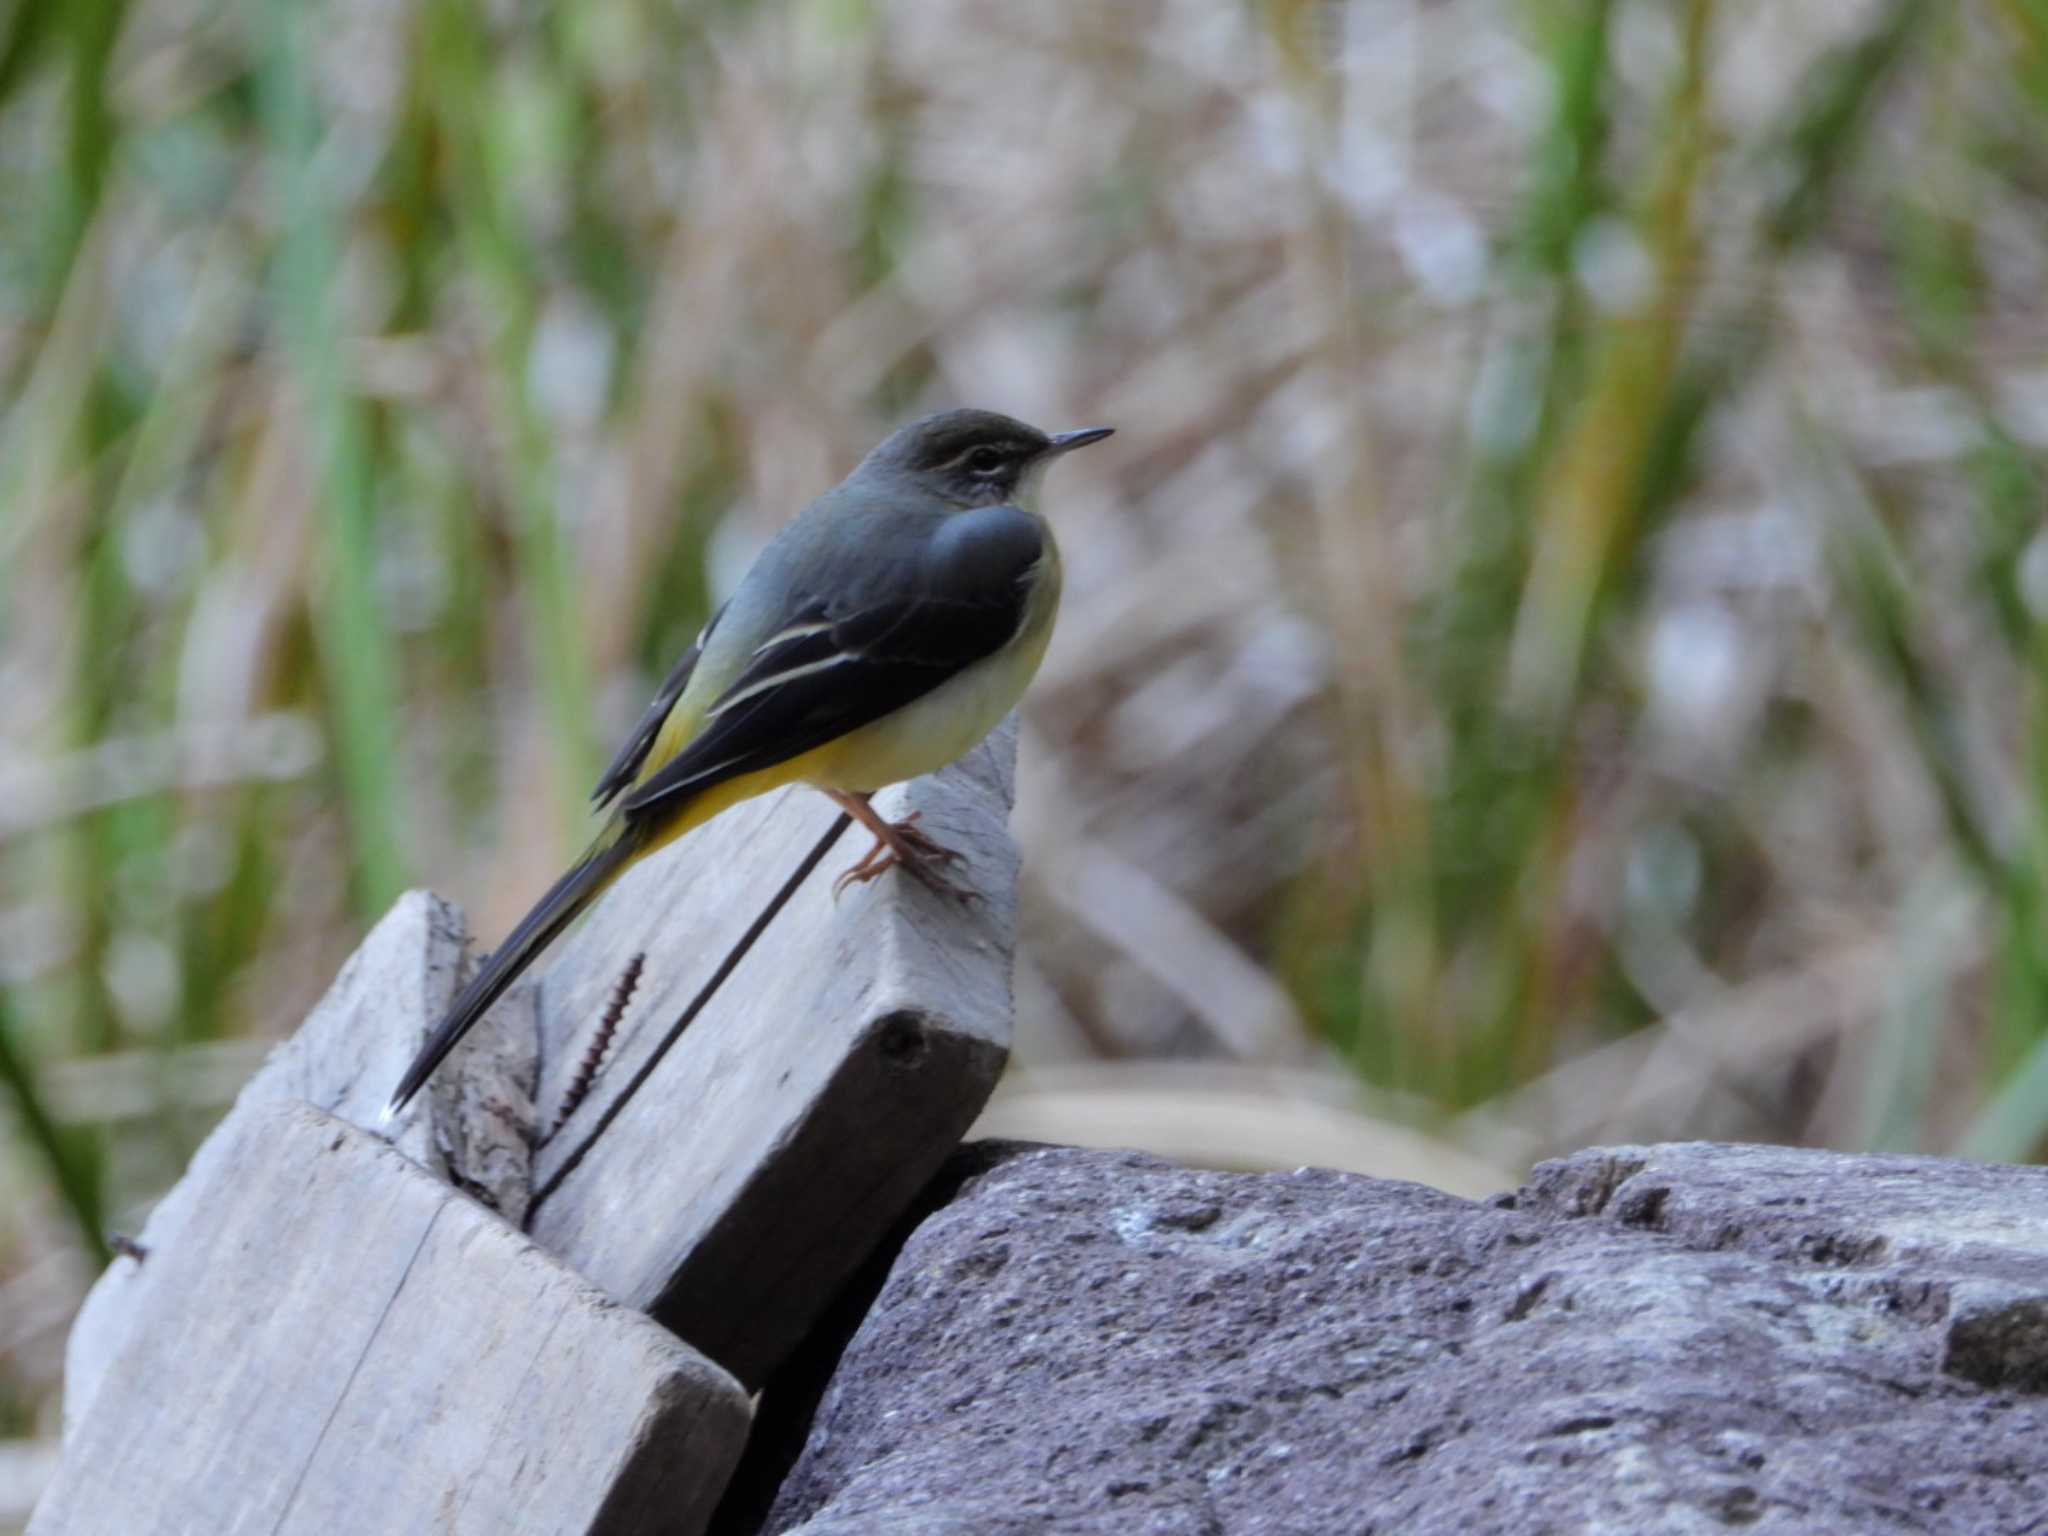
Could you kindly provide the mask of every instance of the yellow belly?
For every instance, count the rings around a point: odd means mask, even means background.
[[[803,757],[801,773],[792,775],[820,787],[865,793],[930,772],[956,759],[980,742],[1018,702],[1042,659],[1050,625],[1036,638],[1022,637],[1009,648],[971,666],[918,700]]]

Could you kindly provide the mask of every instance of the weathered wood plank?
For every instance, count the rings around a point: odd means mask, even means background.
[[[154,1209],[138,1240],[151,1252],[179,1247],[188,1231],[210,1229],[224,1208],[244,1198],[220,1155],[246,1117],[273,1103],[307,1101],[358,1125],[374,1126],[391,1088],[433,1021],[443,1012],[466,970],[464,922],[459,911],[429,893],[416,891],[401,898],[366,938],[298,1032],[278,1047],[243,1090],[227,1117],[197,1152],[184,1177]],[[531,990],[511,995],[463,1045],[459,1062],[390,1131],[399,1149],[494,1205],[515,1223],[523,1217],[528,1184],[528,1133],[537,1051]],[[105,1272],[87,1297],[67,1344],[65,1416],[68,1424],[79,1420],[123,1345],[145,1298],[161,1280],[161,1267],[120,1259]]]
[[[30,1526],[31,1536],[371,1532],[692,1533],[700,1530],[744,1442],[749,1405],[733,1379],[645,1318],[617,1307],[502,1221],[372,1136],[306,1105],[259,1105],[241,1114],[213,1156],[234,1193],[147,1256],[156,1278],[103,1385],[69,1439],[61,1469]]]
[[[753,1386],[778,1361],[956,1143],[990,1094],[1008,1051],[1017,856],[1005,826],[1014,781],[1014,723],[950,768],[879,799],[887,815],[920,812],[921,826],[966,856],[953,873],[984,897],[970,907],[934,895],[898,872],[833,899],[831,879],[869,845],[857,828],[840,840],[623,1108],[614,1101],[775,890],[834,824],[837,811],[814,791],[793,790],[735,810],[628,877],[541,983],[542,1119],[547,1123],[628,959],[645,955],[639,987],[592,1094],[535,1157],[534,1236],[620,1300],[646,1310]]]
[[[54,1477],[60,1460],[58,1443],[53,1440],[0,1440],[0,1530],[14,1531],[25,1525],[30,1513]]]
[[[706,1002],[680,1046],[651,1065],[644,1091],[623,1102],[624,1086],[838,816],[827,800],[801,790],[738,809],[625,880],[539,982],[514,990],[392,1132],[398,1148],[518,1220],[535,1186],[545,1195],[531,1223],[538,1239],[620,1300],[643,1308],[754,1382],[784,1353],[966,1129],[993,1087],[1008,1045],[1016,854],[1005,829],[1015,753],[1010,729],[949,771],[883,798],[890,815],[919,809],[927,828],[967,856],[956,875],[984,896],[966,909],[897,874],[832,899],[831,877],[866,849],[864,832],[843,839]],[[297,1035],[273,1054],[140,1235],[149,1261],[119,1261],[95,1289],[71,1341],[66,1422],[84,1445],[98,1413],[113,1421],[129,1402],[128,1367],[159,1314],[250,1283],[240,1249],[221,1245],[222,1228],[251,1220],[252,1187],[239,1150],[282,1101],[305,1099],[371,1126],[390,1088],[468,969],[461,915],[434,897],[413,893],[376,928]],[[628,958],[643,955],[641,984],[588,1101],[528,1165],[536,1095],[550,1121]],[[293,1231],[294,1258],[368,1263],[360,1227]],[[448,1285],[439,1303],[450,1335],[505,1322],[470,1281]],[[429,1425],[493,1410],[453,1382],[427,1410]],[[212,1251],[221,1265],[201,1278],[160,1257]],[[276,1246],[251,1240],[246,1254],[261,1268],[279,1264]],[[358,1277],[357,1290],[375,1295],[376,1272]],[[492,1450],[480,1440],[468,1448],[481,1466]],[[98,1408],[107,1381],[123,1384]]]

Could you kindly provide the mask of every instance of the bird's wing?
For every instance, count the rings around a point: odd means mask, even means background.
[[[1037,568],[1047,551],[1036,520],[1013,506],[953,513],[897,560],[879,562],[883,572],[838,595],[797,602],[721,695],[710,703],[693,738],[670,760],[625,796],[620,808],[629,821],[654,815],[718,783],[789,760],[902,708],[1014,639],[1024,621]]]
[[[594,807],[601,809],[608,805],[636,780],[668,717],[688,685],[706,643],[724,611],[722,604],[663,682],[623,745],[594,787],[591,797]]]

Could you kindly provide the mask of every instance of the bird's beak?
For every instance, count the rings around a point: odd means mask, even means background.
[[[1095,427],[1062,432],[1051,436],[1047,457],[1062,455],[1074,449],[1094,443],[1110,436],[1115,429],[1110,427]]]

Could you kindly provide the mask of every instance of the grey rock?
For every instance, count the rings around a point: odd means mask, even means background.
[[[1022,1147],[962,1149],[982,1170],[910,1237],[840,1362],[761,1530],[815,1536],[1025,1536],[1048,1532],[1292,1536],[1381,1533],[2048,1532],[2048,1178],[2048,1170],[1739,1146],[1679,1145],[1591,1151],[1537,1168],[1524,1190],[1481,1205],[1412,1185],[1315,1170],[1282,1176],[1195,1172],[1140,1155]]]

